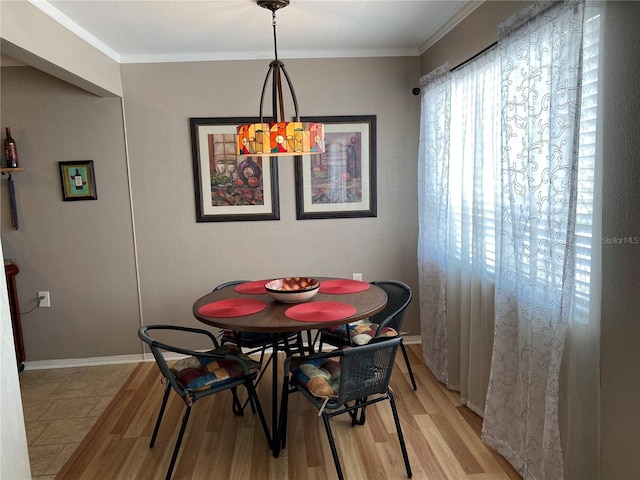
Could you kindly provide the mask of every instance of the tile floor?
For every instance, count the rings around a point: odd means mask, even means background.
[[[136,363],[99,366],[62,368],[43,370],[26,370],[19,374],[31,470],[32,480],[52,480],[70,456],[130,375]]]

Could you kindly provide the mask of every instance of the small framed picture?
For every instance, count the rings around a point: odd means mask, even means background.
[[[63,201],[88,200],[97,200],[97,195],[94,168],[92,160],[84,160],[82,161],[74,161],[58,162],[59,165],[63,197]]]

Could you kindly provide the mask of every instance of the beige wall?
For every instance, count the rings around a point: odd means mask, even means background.
[[[605,243],[602,249],[603,274],[602,279],[601,363],[602,433],[602,478],[608,480],[625,480],[640,477],[640,244],[625,245]],[[640,64],[633,52],[640,51],[640,31],[637,24],[640,17],[640,2],[607,2],[602,72],[606,72],[602,83],[603,101],[603,237],[625,237],[640,238],[640,165],[638,158],[640,143],[637,120],[640,109]]]
[[[132,225],[133,215],[140,270],[141,310],[144,322],[195,324],[190,308],[194,300],[225,280],[299,274],[350,277],[353,272],[363,272],[365,280],[393,278],[408,282],[417,292],[416,244],[417,232],[416,177],[419,99],[410,93],[418,74],[417,58],[356,59],[287,61],[287,68],[295,84],[302,115],[377,115],[378,218],[296,220],[292,158],[278,159],[281,221],[196,223],[189,117],[257,115],[260,90],[268,61],[123,65],[124,104],[130,163],[133,210],[130,206],[120,99],[96,97],[28,66],[2,68],[2,123],[11,126],[25,171],[14,175],[21,225],[17,232],[11,228],[7,204],[1,210],[5,255],[16,259],[22,271],[17,278],[23,311],[35,306],[37,290],[51,291],[51,309],[38,309],[22,318],[28,361],[134,354],[142,352],[135,333],[141,321],[138,307]],[[62,202],[57,161],[94,159],[98,201]],[[417,305],[414,301],[405,319],[412,334],[418,334]],[[252,93],[242,97],[231,88]],[[7,197],[5,181],[0,195]]]
[[[133,250],[132,228],[124,145],[121,98],[100,98],[31,67],[3,67],[1,72],[2,126],[10,126],[18,145],[20,165],[26,170],[14,174],[20,229],[12,229],[9,216],[7,184],[2,177],[0,214],[4,256],[16,259],[21,272],[16,276],[22,311],[31,310],[37,303],[37,291],[50,290],[52,308],[39,308],[22,317],[27,361],[95,357],[138,353],[140,348],[134,332],[139,322]],[[94,160],[98,200],[94,201],[62,201],[58,161]]]
[[[277,221],[223,222],[196,223],[189,117],[226,117],[258,114],[259,97],[268,61],[122,65],[125,110],[131,162],[131,178],[139,255],[143,313],[146,322],[165,321],[193,323],[190,311],[193,300],[218,284],[231,279],[254,279],[283,275],[351,276],[355,272],[362,272],[366,280],[393,278],[408,282],[417,293],[416,243],[417,229],[416,183],[419,100],[410,93],[419,69],[416,58],[373,58],[369,59],[307,60],[286,60],[288,71],[294,83],[302,115],[377,115],[377,184],[378,218],[296,220],[293,159],[285,157],[278,159],[281,220]],[[406,318],[412,334],[419,334],[417,302],[413,302]]]
[[[640,330],[637,323],[640,318],[640,304],[638,272],[640,265],[640,245],[630,244],[623,245],[605,244],[602,250],[602,308],[600,356],[601,354],[601,411],[602,473],[593,472],[593,477],[605,480],[625,480],[640,478],[640,407]],[[607,2],[605,29],[607,33],[603,41],[602,91],[603,153],[603,237],[640,237],[640,199],[638,187],[640,183],[640,166],[636,154],[640,149],[640,138],[637,134],[637,113],[640,109],[640,64],[631,53],[640,50],[640,32],[637,27],[637,20],[640,16],[640,2],[617,2]],[[489,1],[482,5],[439,42],[421,56],[421,76],[448,61],[454,66],[474,55],[496,40],[496,26],[519,8],[525,6],[529,2],[511,2]]]

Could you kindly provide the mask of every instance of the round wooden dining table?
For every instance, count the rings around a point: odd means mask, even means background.
[[[223,329],[244,332],[285,333],[289,332],[311,330],[336,326],[369,317],[382,310],[387,302],[387,293],[379,287],[367,283],[367,289],[352,293],[323,293],[323,283],[330,281],[343,281],[348,287],[352,282],[365,283],[351,280],[317,277],[321,284],[319,292],[304,304],[320,303],[344,303],[355,307],[355,311],[349,316],[333,320],[305,321],[296,320],[288,317],[285,312],[296,304],[281,303],[272,299],[265,290],[261,293],[238,293],[235,285],[216,290],[201,297],[193,305],[193,316],[203,323]],[[267,307],[253,314],[235,316],[208,316],[200,312],[203,306],[222,300],[243,299],[263,301]],[[333,290],[340,292],[338,288]]]
[[[279,342],[285,333],[316,330],[345,324],[369,317],[380,311],[387,305],[387,293],[377,286],[355,280],[324,277],[314,277],[321,281],[318,293],[304,303],[295,304],[278,302],[270,297],[264,288],[269,279],[249,282],[217,289],[199,298],[193,305],[193,315],[201,322],[225,330],[241,332],[263,332],[271,336],[274,359],[272,369],[272,425],[271,446],[274,457],[278,457],[280,450],[280,433],[278,429],[278,378],[277,357]],[[231,308],[215,309],[218,305],[228,307],[231,303]]]

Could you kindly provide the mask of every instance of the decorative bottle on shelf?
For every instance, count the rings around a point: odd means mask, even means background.
[[[18,161],[18,157],[16,144],[15,140],[11,136],[11,132],[9,127],[6,127],[6,137],[4,141],[4,148],[7,167],[12,168],[16,168],[19,166]]]

